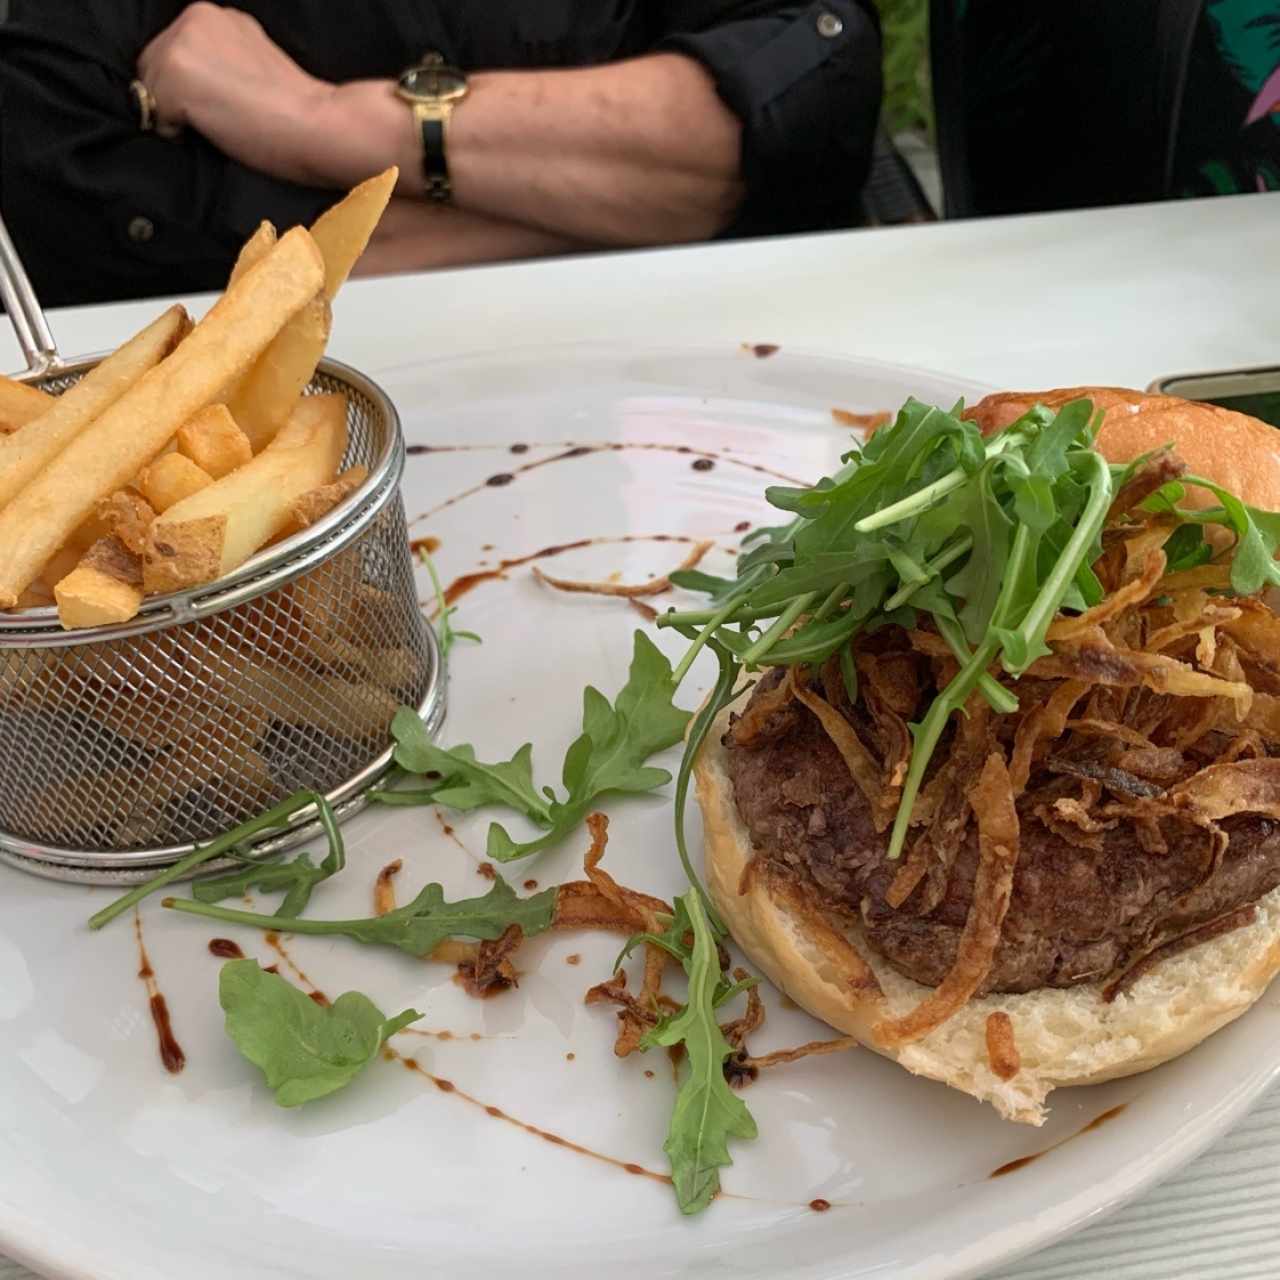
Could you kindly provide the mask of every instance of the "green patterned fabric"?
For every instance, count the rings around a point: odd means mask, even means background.
[[[1190,196],[1280,189],[1280,0],[1208,0],[1193,42],[1178,133],[1175,172],[1175,193]]]

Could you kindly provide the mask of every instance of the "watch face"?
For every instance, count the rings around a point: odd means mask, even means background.
[[[461,98],[466,92],[467,84],[465,76],[454,68],[442,66],[418,66],[407,71],[400,77],[399,85],[405,93],[415,98],[438,100],[450,100]]]

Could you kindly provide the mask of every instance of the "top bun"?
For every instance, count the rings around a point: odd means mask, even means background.
[[[969,408],[964,416],[978,423],[984,435],[1002,430],[1036,404],[1056,409],[1075,399],[1089,398],[1104,415],[1096,446],[1109,461],[1120,464],[1170,443],[1190,471],[1214,481],[1254,506],[1269,510],[1280,510],[1280,431],[1246,415],[1209,404],[1115,387],[1078,387],[1039,392],[1004,392],[990,395]],[[1191,488],[1183,503],[1190,508],[1216,505],[1216,499],[1207,490]]]

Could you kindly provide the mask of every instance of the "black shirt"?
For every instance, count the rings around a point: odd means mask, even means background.
[[[459,0],[235,0],[304,69],[331,82],[394,75],[432,48],[466,70],[594,65],[659,50],[684,52],[707,66],[723,99],[743,122],[742,166],[747,195],[729,235],[815,230],[850,224],[868,163],[881,93],[879,30],[868,0],[827,0],[806,4],[775,0],[518,0],[502,5]],[[53,305],[221,287],[239,245],[263,216],[283,228],[311,219],[338,195],[284,183],[235,163],[190,130],[174,143],[139,131],[128,91],[140,50],[186,6],[181,0],[0,0],[0,209],[44,303]]]

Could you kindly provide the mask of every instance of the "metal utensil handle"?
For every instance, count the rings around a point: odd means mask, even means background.
[[[0,216],[0,297],[8,314],[31,373],[42,373],[61,362],[58,349],[36,295],[3,221]]]

